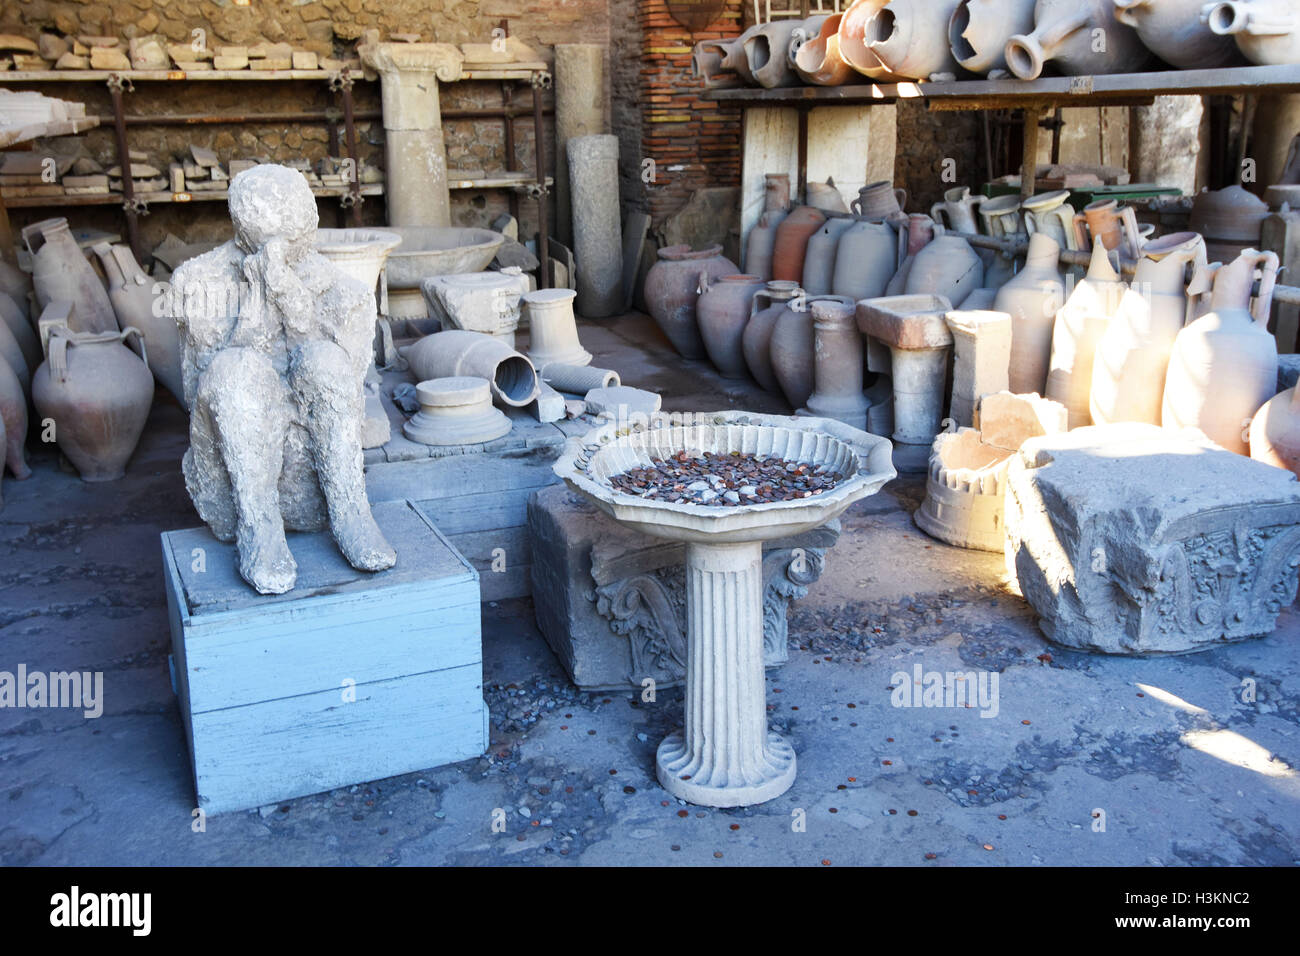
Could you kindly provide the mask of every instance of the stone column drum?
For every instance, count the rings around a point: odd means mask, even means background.
[[[569,173],[566,149],[567,142],[574,137],[605,133],[605,47],[598,44],[556,44],[554,71],[555,90],[556,210],[556,236],[564,243],[572,245],[573,233],[571,210]]]
[[[370,43],[363,43],[357,48],[364,64],[378,72],[381,80],[383,116],[386,145],[386,192],[389,224],[396,226],[450,226],[446,157],[439,102],[438,82],[453,82],[460,77],[462,57],[455,45],[439,43]]]
[[[850,305],[836,301],[814,300],[810,306],[814,328],[814,391],[801,413],[834,419],[859,429],[866,430],[867,412],[871,405],[863,390],[863,341],[854,323],[854,308]]]
[[[587,318],[602,318],[614,315],[622,310],[622,256],[618,174],[618,137],[611,135],[576,136],[566,144],[570,182],[577,280],[577,312]]]

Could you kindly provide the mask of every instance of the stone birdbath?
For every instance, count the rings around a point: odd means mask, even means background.
[[[792,786],[797,761],[790,743],[767,727],[763,662],[762,541],[801,533],[821,526],[895,477],[889,441],[833,420],[733,412],[656,415],[648,427],[621,427],[616,421],[569,440],[553,471],[612,518],[643,534],[686,543],[687,643],[685,727],[662,740],[655,757],[658,780],[668,792],[692,804],[720,807],[753,805],[775,798]],[[804,498],[722,506],[654,500],[614,488],[612,480],[626,471],[676,456],[679,452],[761,455],[816,467],[825,466],[843,477],[828,490]]]

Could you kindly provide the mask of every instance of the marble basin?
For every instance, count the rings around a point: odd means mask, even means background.
[[[440,275],[480,272],[491,263],[505,238],[502,234],[483,228],[397,226],[385,228],[400,237],[400,246],[389,255],[387,279],[389,289],[419,289],[422,279]]]
[[[685,727],[660,743],[656,759],[657,777],[667,792],[694,804],[721,807],[757,804],[783,794],[795,780],[796,756],[788,741],[767,729],[763,666],[762,541],[812,530],[836,517],[856,501],[874,493],[895,476],[889,441],[831,419],[732,412],[656,415],[648,427],[613,422],[569,440],[553,471],[613,519],[648,535],[686,542],[687,644]],[[684,450],[762,454],[813,465],[828,465],[845,477],[833,489],[804,499],[734,506],[694,505],[651,500],[613,489],[612,476]]]

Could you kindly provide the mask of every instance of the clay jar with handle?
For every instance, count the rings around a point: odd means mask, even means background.
[[[644,285],[644,297],[652,316],[679,354],[688,359],[703,359],[707,355],[699,333],[696,311],[700,273],[706,273],[712,278],[734,274],[740,270],[722,254],[722,246],[716,245],[694,251],[687,245],[676,245],[659,249],[657,262],[647,273]]]
[[[899,239],[891,226],[883,223],[856,221],[840,236],[830,292],[835,295],[848,297],[853,300],[881,296],[899,266],[898,257]]]
[[[810,304],[815,301],[834,301],[853,307],[854,300],[845,296],[819,296],[807,297],[800,295],[791,300],[775,322],[770,341],[770,362],[781,391],[793,409],[804,408],[814,389],[814,332]]]
[[[1208,289],[1208,272],[1204,240],[1197,233],[1183,232],[1162,237],[1146,245],[1130,289],[1125,292],[1097,346],[1093,364],[1089,406],[1092,423],[1099,425],[1130,421],[1159,425],[1166,372],[1174,340],[1184,325],[1189,311],[1189,295],[1200,295]],[[1191,270],[1191,285],[1186,278],[1189,266]]]
[[[794,31],[803,29],[804,21],[799,19],[774,20],[760,26],[750,34],[748,30],[742,45],[753,81],[764,88],[773,88],[795,85],[795,77],[787,56],[787,51]]]
[[[1278,394],[1264,404],[1252,419],[1249,434],[1250,454],[1252,458],[1289,470],[1300,477],[1300,388],[1293,387]]]
[[[1075,238],[1081,248],[1091,248],[1094,239],[1100,239],[1107,251],[1118,251],[1122,258],[1131,262],[1138,258],[1143,244],[1155,227],[1151,224],[1138,225],[1134,208],[1130,206],[1121,207],[1115,199],[1101,199],[1086,205],[1083,211],[1074,215]]]
[[[949,43],[958,64],[970,72],[982,75],[1006,73],[1005,46],[1013,35],[1033,32],[1035,0],[961,0],[949,19],[948,34]]]
[[[1114,0],[1038,0],[1035,10],[1035,28],[1032,33],[1013,36],[1007,43],[1005,55],[1010,72],[1025,80],[1037,79],[1048,62],[1062,73],[1068,75],[1088,75],[1139,72],[1151,58],[1134,29],[1116,21]],[[1099,35],[1105,42],[1096,42]]]
[[[1012,320],[1012,344],[1008,378],[1010,391],[1019,394],[1031,393],[1043,394],[1050,361],[1051,341],[1055,317],[1065,300],[1064,284],[1058,265],[1061,246],[1047,234],[1037,233],[1030,238],[1025,265],[1015,277],[998,290],[993,309],[1010,315]]]
[[[804,262],[802,287],[810,295],[830,294],[837,260],[837,248],[843,234],[855,224],[854,219],[843,217],[829,218],[810,238],[807,245]]]
[[[1049,367],[1045,397],[1063,404],[1067,408],[1069,429],[1091,424],[1089,404],[1094,362],[1098,344],[1114,314],[1118,311],[1121,299],[1127,289],[1109,258],[1110,254],[1099,239],[1095,240],[1088,273],[1075,286],[1054,320]]]
[[[976,218],[979,206],[987,199],[983,196],[972,196],[968,187],[962,186],[945,191],[943,201],[932,205],[931,214],[934,222],[953,232],[972,234],[979,234]]]
[[[1233,37],[1242,54],[1253,63],[1261,65],[1283,65],[1300,63],[1300,13],[1293,0],[1231,0],[1231,2],[1210,3],[1202,11],[1209,27],[1215,34]]]
[[[801,283],[806,249],[809,240],[825,221],[826,217],[821,211],[810,206],[800,206],[789,213],[777,228],[772,258],[772,278]]]
[[[117,319],[107,291],[92,267],[86,260],[71,232],[66,219],[59,217],[40,221],[24,228],[22,234],[24,242],[33,256],[32,267],[33,282],[37,303],[42,309],[52,301],[67,301],[73,303],[70,329],[74,331],[95,332],[118,331]]]
[[[1004,195],[985,200],[979,208],[979,214],[984,224],[984,233],[995,238],[1009,238],[1026,233],[1022,219],[1021,200],[1017,195]]]
[[[893,0],[877,12],[867,27],[868,48],[877,58],[885,69],[894,75],[909,79],[922,80],[938,73],[956,74],[958,66],[947,38],[948,24],[960,0]]]
[[[156,379],[185,407],[181,368],[182,363],[179,331],[175,321],[157,301],[151,280],[138,265],[129,247],[119,244],[98,243],[93,249],[103,265],[108,280],[109,292],[121,328],[134,327],[141,330],[147,349],[149,366]]]
[[[750,316],[753,297],[764,288],[764,281],[753,275],[739,274],[712,279],[703,272],[700,277],[701,294],[697,306],[699,328],[709,358],[723,377],[735,379],[746,378],[748,371],[742,347],[743,334]]]
[[[39,367],[33,382],[33,402],[43,418],[52,419],[56,445],[88,483],[120,479],[145,427],[154,392],[154,380],[147,364],[123,343],[132,336],[143,338],[138,329],[128,328],[120,332],[76,333],[57,325],[49,335],[46,361]]]
[[[781,280],[768,281],[765,288],[755,294],[752,301],[750,318],[745,327],[742,339],[742,353],[750,373],[763,389],[770,392],[777,392],[780,387],[772,367],[771,356],[771,339],[776,322],[792,300],[805,294],[795,283]]]
[[[900,213],[907,200],[906,189],[893,187],[890,182],[882,180],[865,185],[859,189],[859,197],[850,204],[851,213],[862,219],[881,221]]]
[[[1116,9],[1115,16],[1119,22],[1135,29],[1146,47],[1170,65],[1184,69],[1219,68],[1244,64],[1245,60],[1230,37],[1216,35],[1200,16],[1206,0],[1113,0]]]
[[[1056,241],[1061,248],[1076,251],[1082,248],[1074,223],[1075,209],[1067,203],[1070,194],[1068,190],[1054,190],[1032,196],[1020,203],[1024,214],[1024,224],[1028,234],[1044,233]]]
[[[1162,405],[1162,425],[1167,428],[1197,427],[1221,447],[1243,454],[1249,454],[1247,427],[1255,414],[1276,392],[1277,360],[1276,341],[1266,329],[1278,265],[1277,254],[1250,249],[1216,271],[1209,313],[1193,321],[1178,333],[1171,353]],[[1261,273],[1259,294],[1252,307],[1251,296],[1257,270]]]

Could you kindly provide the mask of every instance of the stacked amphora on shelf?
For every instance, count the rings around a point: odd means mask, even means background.
[[[754,25],[735,38],[697,43],[692,60],[695,73],[709,87],[758,86],[768,88],[1014,77],[1029,81],[1048,74],[1088,76],[1140,72],[1153,69],[1203,69],[1300,63],[1300,8],[1288,0],[1073,0],[855,0],[841,12],[802,20],[784,18]]]

